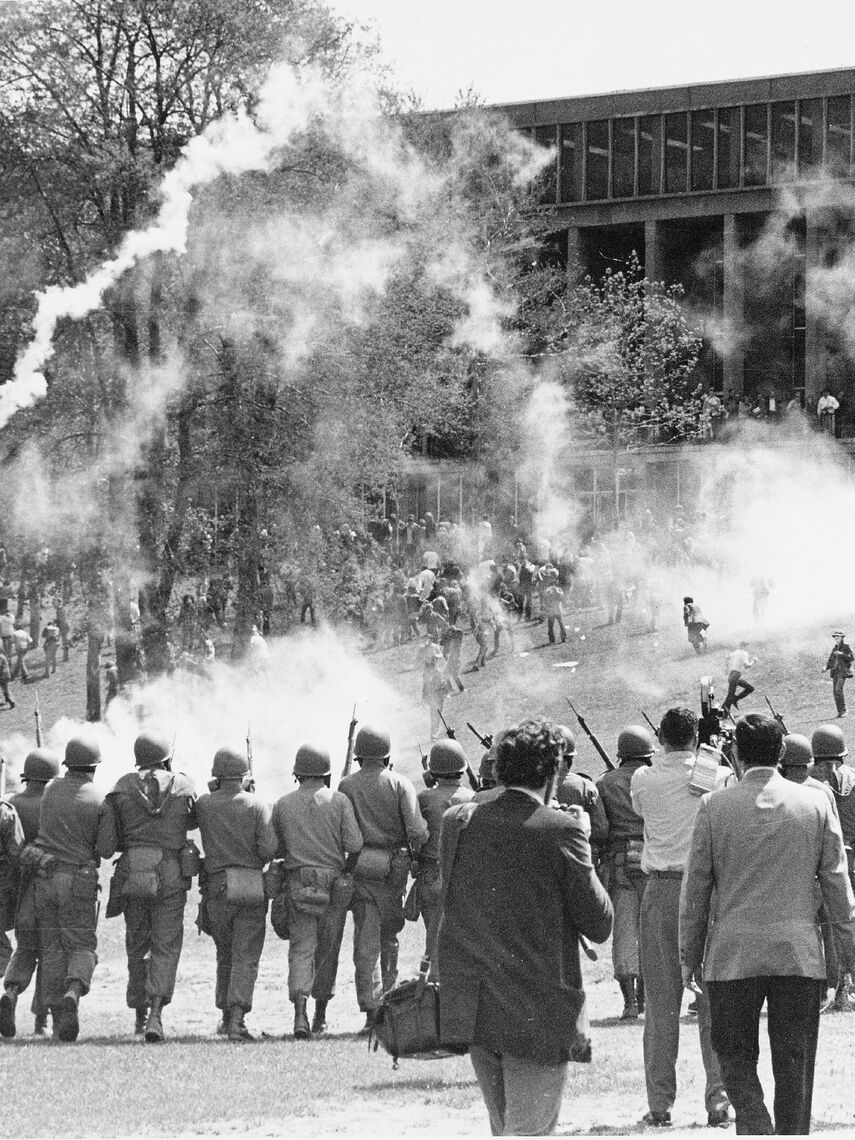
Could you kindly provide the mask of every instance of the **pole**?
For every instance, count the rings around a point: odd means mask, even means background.
[[[462,527],[463,521],[463,477],[462,472],[459,476],[459,523]]]

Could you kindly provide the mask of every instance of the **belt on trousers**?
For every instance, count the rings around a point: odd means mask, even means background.
[[[651,870],[648,873],[651,878],[674,879],[682,879],[684,873],[682,869],[669,869],[665,870]]]

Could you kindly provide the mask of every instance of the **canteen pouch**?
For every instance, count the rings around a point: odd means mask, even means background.
[[[341,873],[334,880],[330,889],[330,896],[331,906],[338,911],[346,911],[350,906],[354,890],[353,876],[348,873]]]
[[[266,897],[271,901],[277,898],[285,885],[284,880],[284,867],[281,859],[271,863],[264,873],[264,881]]]
[[[163,851],[159,848],[143,847],[130,847],[121,861],[124,865],[123,870],[125,874],[122,892],[122,899],[150,900],[159,898],[161,884],[159,868],[163,858]]]
[[[73,874],[71,893],[75,900],[89,904],[94,904],[97,899],[99,888],[98,870],[93,866],[84,866],[77,869]]]
[[[202,865],[200,851],[193,840],[189,840],[181,850],[179,856],[180,873],[184,878],[191,879],[195,877],[199,874]]]
[[[226,867],[225,871],[226,899],[227,903],[240,906],[249,906],[262,905],[266,902],[263,871],[259,869],[240,867]]]
[[[390,865],[386,881],[389,887],[397,891],[403,892],[406,888],[410,873],[411,859],[409,851],[405,848],[395,850],[391,855]]]
[[[288,887],[292,906],[296,912],[320,918],[326,911],[331,901],[330,888],[332,880],[331,874],[320,872],[313,868],[301,868],[293,874]]]
[[[393,856],[393,851],[382,848],[363,846],[358,858],[354,872],[355,876],[374,881],[385,881],[389,875]]]

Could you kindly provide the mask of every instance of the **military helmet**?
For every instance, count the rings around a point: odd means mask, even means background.
[[[73,737],[67,742],[63,764],[70,769],[89,768],[101,763],[100,750],[95,740]]]
[[[326,750],[312,745],[303,745],[296,751],[295,762],[293,772],[295,776],[323,777],[331,773],[331,762],[329,754]]]
[[[620,732],[617,743],[617,752],[619,759],[649,758],[656,750],[652,736],[647,729],[639,725],[629,725]]]
[[[25,781],[47,782],[59,775],[60,763],[58,756],[53,752],[44,748],[36,748],[29,753],[24,762],[21,779]]]
[[[134,743],[134,754],[137,767],[142,768],[154,767],[162,763],[170,754],[171,748],[167,739],[153,732],[144,732],[139,734]]]
[[[433,744],[430,750],[428,765],[431,773],[436,776],[445,776],[458,775],[466,769],[466,758],[462,746],[455,740],[448,739],[439,741]]]
[[[811,740],[812,749],[815,760],[832,759],[841,759],[848,754],[843,731],[835,725],[822,725],[814,731]]]
[[[813,754],[810,741],[804,736],[800,734],[789,734],[784,737],[784,752],[779,762],[780,766],[787,767],[808,766],[812,762]]]
[[[364,726],[358,730],[355,740],[354,749],[354,756],[362,760],[388,760],[391,749],[389,733],[368,726]]]
[[[562,741],[564,757],[574,757],[576,754],[576,741],[573,732],[565,725],[561,724],[556,726],[556,732]]]
[[[213,778],[239,779],[248,773],[249,767],[247,757],[241,752],[228,748],[221,748],[216,753],[213,760],[212,773]]]

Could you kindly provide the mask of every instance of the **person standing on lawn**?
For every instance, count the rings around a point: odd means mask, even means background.
[[[171,772],[171,748],[167,739],[146,731],[137,737],[133,747],[137,770],[122,777],[106,798],[98,835],[98,855],[107,860],[117,852],[123,853],[115,869],[122,895],[128,965],[127,1006],[135,1011],[135,1034],[144,1034],[146,1042],[156,1043],[163,1040],[162,1011],[172,1000],[183,940],[185,903],[191,880],[181,867],[182,854],[188,843],[188,831],[197,827],[195,813],[196,791],[187,775]]]
[[[560,812],[550,806],[565,742],[551,722],[527,721],[505,731],[496,745],[497,776],[506,789],[494,800],[454,805],[444,816],[440,841],[440,870],[444,893],[439,935],[440,1020],[442,1043],[453,1049],[467,1048],[488,1112],[493,1135],[543,1135],[555,1133],[570,1061],[591,1061],[591,1048],[579,956],[580,935],[603,943],[612,928],[612,907],[592,865],[587,817],[579,806]]]
[[[829,672],[833,682],[833,693],[838,717],[843,719],[847,714],[844,689],[846,679],[851,678],[853,661],[855,657],[851,648],[845,641],[845,634],[841,629],[833,632],[835,643],[822,673]]]
[[[266,932],[267,905],[262,870],[275,854],[277,839],[271,818],[271,809],[256,795],[246,755],[224,747],[215,753],[212,769],[215,787],[213,791],[200,797],[195,807],[204,851],[204,876],[200,876],[200,886],[217,953],[216,1004],[223,1016],[218,1032],[226,1034],[231,1042],[253,1040],[245,1024],[245,1015],[252,1009],[254,989]]]
[[[649,1110],[642,1123],[655,1126],[669,1126],[677,1089],[676,1076],[683,983],[681,974],[678,923],[681,884],[700,798],[689,789],[697,742],[697,719],[691,710],[675,706],[664,714],[658,732],[663,751],[651,756],[651,767],[641,766],[632,775],[630,787],[632,807],[643,820],[644,845],[639,869],[648,876],[640,911],[639,932],[640,970],[645,982],[644,1066]],[[723,1125],[730,1119],[728,1099],[710,1037],[709,1003],[705,992],[698,995],[698,1024],[702,1058],[706,1075],[705,1101],[709,1126]]]
[[[63,1042],[74,1042],[79,1034],[79,1002],[89,991],[97,960],[98,864],[97,840],[104,795],[94,784],[95,769],[101,761],[99,746],[92,740],[79,736],[67,742],[63,764],[68,768],[64,777],[51,781],[42,798],[38,836],[25,853],[25,864],[35,871],[35,904],[45,996],[53,1017],[54,1035]]]

